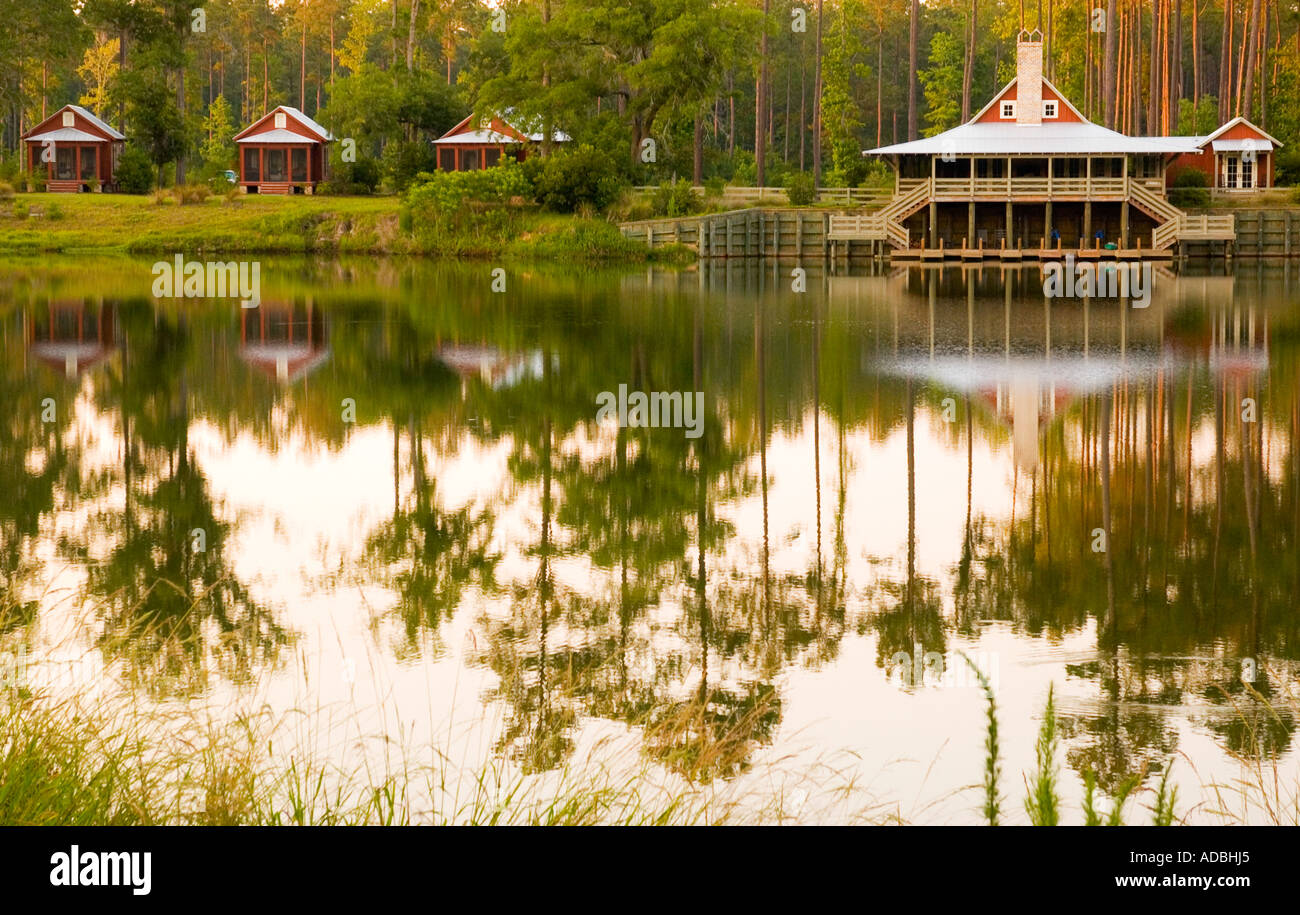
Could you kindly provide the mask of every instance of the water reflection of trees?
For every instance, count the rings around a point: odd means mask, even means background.
[[[115,423],[121,445],[119,461],[68,480],[72,499],[91,507],[85,524],[61,542],[63,554],[86,564],[86,590],[104,617],[99,642],[108,657],[123,659],[143,684],[158,692],[186,691],[203,685],[209,661],[231,679],[242,679],[276,656],[289,637],[268,609],[255,600],[230,566],[227,554],[233,524],[222,518],[196,460],[188,435],[202,399],[191,386],[194,379],[203,390],[212,384],[197,364],[191,323],[184,315],[167,315],[139,300],[123,302],[120,312],[120,352],[116,360],[103,368],[94,385],[94,404]]]
[[[274,654],[286,637],[229,571],[231,523],[213,503],[188,441],[196,420],[277,448],[279,411],[312,443],[341,449],[355,430],[338,421],[339,400],[356,397],[360,427],[388,427],[393,437],[393,511],[367,534],[356,558],[364,576],[391,589],[408,646],[440,628],[476,592],[487,595],[479,659],[501,678],[493,695],[508,711],[502,746],[535,770],[556,766],[571,752],[580,721],[594,717],[640,728],[648,752],[682,771],[704,776],[734,773],[781,724],[780,674],[794,664],[822,665],[838,655],[853,604],[885,667],[897,652],[938,652],[994,621],[1046,640],[1096,627],[1097,657],[1068,671],[1095,686],[1100,709],[1072,715],[1078,763],[1114,778],[1173,748],[1162,705],[1217,706],[1204,720],[1230,749],[1276,754],[1289,745],[1291,724],[1253,726],[1230,712],[1247,701],[1240,660],[1259,659],[1255,691],[1280,699],[1292,683],[1269,662],[1296,660],[1300,469],[1294,450],[1297,394],[1294,342],[1275,335],[1266,369],[1247,373],[1195,355],[1079,393],[1042,420],[1033,468],[1013,467],[1011,517],[974,507],[976,455],[1012,443],[1013,433],[980,393],[882,370],[898,353],[977,349],[980,332],[1016,331],[1006,287],[933,284],[896,289],[887,276],[855,305],[792,295],[754,274],[724,302],[690,275],[665,288],[539,277],[507,302],[471,277],[446,281],[444,305],[357,294],[330,305],[332,359],[309,379],[284,388],[238,366],[229,314],[200,308],[183,317],[130,302],[123,308],[121,357],[97,371],[93,400],[124,443],[116,466],[83,472],[64,432],[38,423],[40,393],[7,360],[0,381],[16,408],[0,428],[0,569],[9,589],[29,575],[40,518],[53,509],[63,477],[74,479],[70,498],[97,505],[93,524],[64,548],[91,565],[90,589],[111,610],[109,651],[135,652],[143,675],[172,681],[198,659],[173,647],[210,641],[235,674]],[[966,506],[949,507],[961,526],[961,553],[946,577],[917,570],[918,448],[948,448],[966,461]],[[806,570],[774,570],[769,510],[769,445],[777,440],[812,442],[804,468],[816,498],[798,509],[815,536]],[[634,390],[704,390],[709,404],[702,439],[663,429],[597,429],[593,397],[622,383]],[[868,582],[851,580],[856,547],[845,517],[849,491],[907,486],[908,519],[880,519],[899,535],[896,560],[877,564]],[[1197,343],[1222,317],[1211,307],[1126,326],[1094,307],[1094,354],[1125,338],[1131,353]],[[507,451],[508,484],[481,505],[451,491],[430,468],[465,438]],[[540,356],[533,371],[459,377],[439,355],[453,345]],[[853,464],[847,437],[860,431],[878,443],[897,433],[908,441],[906,479],[885,479]],[[762,528],[736,530],[726,508],[752,498],[762,503]],[[503,513],[526,505],[527,542],[501,544]],[[523,580],[505,578],[499,553],[519,551]],[[1243,396],[1259,400],[1260,423],[1236,421]],[[1109,552],[1094,553],[1092,529],[1109,526]],[[938,422],[946,396],[956,396],[958,422]],[[206,530],[207,551],[187,550],[192,529]],[[134,634],[147,621],[162,621],[154,636]],[[1041,304],[1015,303],[1017,322]],[[1057,313],[1053,333],[1081,315]],[[1221,650],[1223,663],[1195,663]]]

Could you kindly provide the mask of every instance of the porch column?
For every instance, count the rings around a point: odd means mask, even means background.
[[[1053,216],[1053,203],[1049,198],[1045,204],[1044,243],[1044,247],[1051,247]],[[1051,179],[1049,173],[1049,184]]]
[[[1083,238],[1080,245],[1081,248],[1089,248],[1093,246],[1092,229],[1092,213],[1091,204],[1093,193],[1092,180],[1092,158],[1089,154],[1086,160],[1086,192],[1084,206],[1084,219]]]
[[[938,246],[937,206],[937,202],[932,197],[929,204],[930,240],[930,244],[933,248]]]
[[[1129,205],[1126,197],[1121,203],[1121,210],[1120,247],[1125,248],[1129,247]]]
[[[968,205],[967,247],[976,247],[976,206],[973,199]]]
[[[1010,248],[1014,246],[1013,224],[1013,203],[1009,196],[1006,202],[1005,220],[1006,226],[1006,247]]]

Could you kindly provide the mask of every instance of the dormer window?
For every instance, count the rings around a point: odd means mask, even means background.
[[[1058,102],[1054,100],[1045,100],[1043,103],[1043,118],[1058,118]]]
[[[1001,117],[1004,119],[1012,119],[1016,117],[1016,103],[1013,101],[1003,101],[1001,104]]]
[[[75,116],[73,112],[69,111],[62,112],[62,125],[65,127],[75,127]]]
[[[274,119],[274,126],[278,129],[285,129],[287,126],[287,115],[283,112],[276,112]]]

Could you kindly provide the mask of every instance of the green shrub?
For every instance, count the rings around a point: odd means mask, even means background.
[[[15,193],[14,188],[11,184],[6,181],[0,181],[0,200],[11,200]]]
[[[815,189],[812,176],[802,172],[793,172],[787,177],[784,185],[789,203],[793,206],[809,206],[815,201]]]
[[[652,206],[655,215],[672,217],[688,215],[698,212],[703,208],[703,202],[690,183],[684,179],[677,179],[659,186],[654,194]]]
[[[65,214],[61,206],[57,203],[51,203],[46,211],[46,217],[51,221],[59,221],[65,218]]]
[[[1184,168],[1175,174],[1173,182],[1169,192],[1169,199],[1172,204],[1179,207],[1207,207],[1210,203],[1210,194],[1208,188],[1208,180],[1204,173],[1196,169],[1190,168]]]
[[[390,142],[383,151],[382,160],[383,173],[388,186],[398,193],[405,191],[418,174],[435,171],[436,161],[433,149],[428,143],[420,141]]]
[[[714,198],[722,197],[725,193],[726,179],[719,175],[705,180],[704,185],[706,196]]]
[[[546,157],[535,156],[525,160],[524,169],[532,184],[534,197],[544,208],[557,212],[572,213],[584,202],[601,211],[618,199],[627,184],[613,156],[586,144],[571,148],[560,148]]]
[[[19,201],[14,203],[13,212],[14,217],[19,220],[26,220],[29,215],[29,207],[24,201]]]
[[[418,174],[407,191],[404,208],[407,212],[402,221],[406,226],[414,227],[415,221],[445,224],[459,220],[470,213],[478,204],[505,204],[530,197],[531,187],[523,169],[510,159],[499,165],[485,170],[454,172],[442,171]]]
[[[381,178],[381,167],[379,161],[372,158],[363,156],[352,162],[343,162],[337,152],[331,163],[331,176],[329,181],[322,184],[318,189],[320,193],[339,195],[371,195],[379,185]]]
[[[7,155],[0,150],[0,180],[12,184],[20,183],[22,156],[21,151],[16,151],[11,155]]]
[[[114,178],[121,191],[130,194],[146,194],[153,187],[154,177],[154,169],[147,154],[133,145],[127,145],[120,156]]]

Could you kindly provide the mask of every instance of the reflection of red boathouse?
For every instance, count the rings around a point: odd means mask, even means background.
[[[240,310],[240,356],[247,362],[281,383],[292,383],[311,373],[330,357],[323,314],[309,301],[304,303],[263,302],[258,308]]]
[[[115,309],[111,302],[76,300],[50,301],[44,306],[25,313],[27,348],[34,358],[64,372],[69,379],[109,357],[116,348],[116,330]]]

